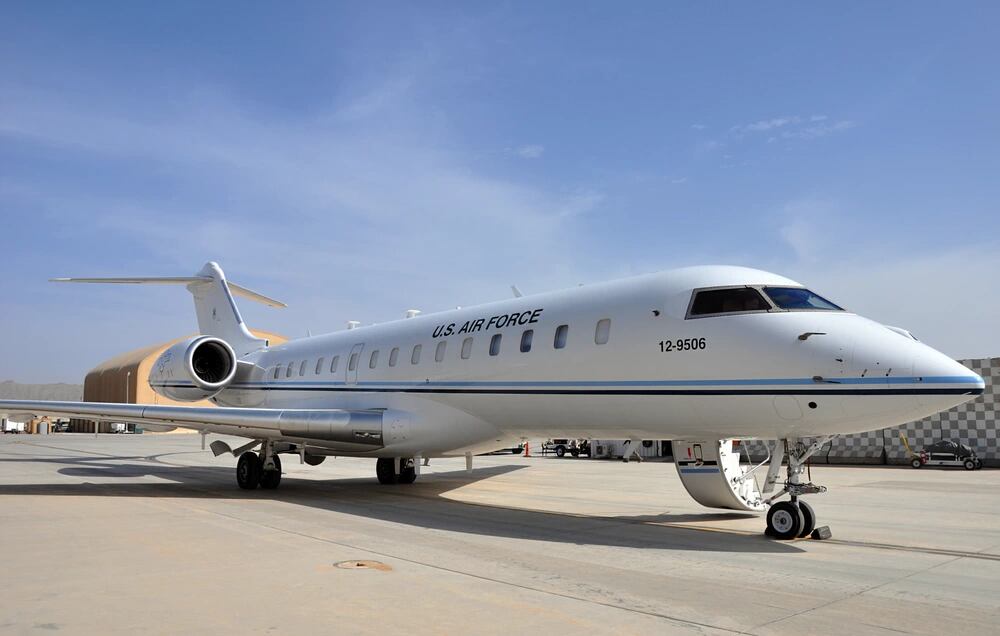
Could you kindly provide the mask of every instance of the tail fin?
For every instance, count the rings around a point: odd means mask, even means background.
[[[267,345],[267,341],[253,336],[245,324],[233,298],[234,294],[274,307],[287,307],[284,303],[227,281],[224,272],[216,262],[208,262],[194,277],[141,277],[119,278],[55,278],[51,282],[142,284],[185,284],[194,297],[200,334],[219,337],[232,346],[237,354],[241,356]]]

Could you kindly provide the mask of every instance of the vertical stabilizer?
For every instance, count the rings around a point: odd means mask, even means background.
[[[232,346],[237,355],[241,356],[266,346],[268,341],[256,337],[250,332],[243,320],[235,301],[229,284],[221,267],[216,262],[208,262],[196,275],[203,280],[187,284],[187,288],[193,294],[200,334],[215,336],[224,340]]]
[[[54,278],[51,282],[118,284],[184,284],[193,295],[200,333],[220,338],[226,341],[240,357],[268,345],[267,341],[254,336],[246,326],[234,301],[234,294],[274,307],[286,307],[281,302],[227,281],[221,268],[216,262],[208,262],[196,276],[180,277],[72,278]]]

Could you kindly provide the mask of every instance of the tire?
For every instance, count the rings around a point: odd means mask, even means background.
[[[981,459],[977,458],[975,458],[976,468],[977,470],[982,468],[983,467],[983,463]]]
[[[767,535],[780,540],[789,540],[797,538],[804,524],[803,515],[799,507],[788,501],[781,501],[771,506],[767,516]]]
[[[394,460],[391,458],[378,458],[376,464],[376,473],[379,483],[384,485],[397,484],[397,477],[394,471]]]
[[[581,452],[577,449],[574,449],[570,451],[570,452],[573,457],[579,457],[580,453]]]
[[[563,458],[566,452],[566,451],[565,447],[560,445],[555,448],[555,453],[558,457]]]
[[[803,526],[798,535],[799,538],[803,538],[808,537],[812,533],[816,526],[816,517],[813,508],[807,503],[801,500],[798,505],[803,518]]]
[[[915,457],[911,460],[910,465],[914,468],[918,469],[922,467],[923,463],[919,458]]]
[[[976,469],[976,463],[973,459],[969,458],[964,460],[963,465],[965,469],[970,471]]]
[[[236,470],[237,483],[241,489],[252,490],[257,488],[260,482],[261,472],[261,466],[259,456],[251,450],[242,454],[239,459]]]
[[[263,460],[261,460],[261,466],[260,487],[264,489],[276,489],[280,483],[282,474],[280,459],[278,455],[274,455],[273,459],[275,470],[263,470]]]
[[[397,483],[402,484],[410,484],[414,483],[417,477],[416,468],[413,464],[406,466],[414,460],[407,458],[401,459],[401,466],[400,473],[397,478]]]

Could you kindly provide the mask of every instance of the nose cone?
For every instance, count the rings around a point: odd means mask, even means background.
[[[934,349],[921,345],[914,358],[913,375],[913,383],[917,388],[918,401],[925,416],[949,409],[968,401],[983,393],[986,384],[983,378],[963,365]]]

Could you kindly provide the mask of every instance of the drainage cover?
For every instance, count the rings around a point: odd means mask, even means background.
[[[342,569],[370,569],[382,571],[390,571],[392,567],[378,561],[364,560],[350,560],[336,563],[335,566]]]

